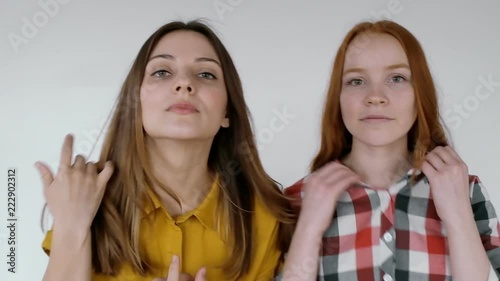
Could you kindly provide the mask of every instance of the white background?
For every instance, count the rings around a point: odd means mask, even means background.
[[[345,33],[359,20],[389,17],[407,27],[422,43],[438,88],[442,114],[450,130],[456,149],[469,166],[470,173],[479,175],[489,191],[496,208],[500,210],[499,158],[500,154],[500,2],[491,0],[459,2],[455,1],[370,0],[362,1],[283,1],[244,0],[196,1],[108,1],[58,0],[22,1],[0,0],[0,121],[2,134],[0,140],[0,255],[0,280],[40,280],[48,260],[41,248],[43,234],[40,228],[40,216],[44,201],[41,182],[32,163],[41,159],[56,169],[64,134],[75,133],[76,152],[88,155],[107,116],[128,70],[140,47],[154,30],[168,21],[204,18],[215,28],[232,55],[243,81],[246,98],[252,114],[263,163],[269,174],[287,187],[304,175],[318,147],[320,116],[334,55]],[[17,274],[7,273],[7,167],[18,168],[17,211]],[[274,128],[270,122],[283,110],[293,115],[281,129]],[[98,159],[99,142],[90,159]],[[482,84],[484,80],[496,83],[488,88]],[[482,98],[475,95],[477,88]]]

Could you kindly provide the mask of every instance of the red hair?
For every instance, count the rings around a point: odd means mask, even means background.
[[[440,121],[439,111],[436,90],[424,52],[419,42],[407,29],[392,21],[383,20],[375,22],[362,22],[357,24],[348,32],[340,46],[336,55],[331,76],[322,118],[321,139],[320,149],[311,164],[311,172],[316,171],[328,162],[342,158],[350,152],[352,143],[352,136],[344,124],[341,113],[340,100],[340,95],[342,88],[342,76],[347,48],[355,50],[371,40],[373,35],[380,34],[389,34],[399,41],[407,56],[412,76],[412,85],[414,90],[417,119],[408,133],[408,148],[413,160],[412,166],[419,168],[423,161],[425,154],[437,146],[445,146],[449,144]],[[355,44],[350,42],[359,37]]]

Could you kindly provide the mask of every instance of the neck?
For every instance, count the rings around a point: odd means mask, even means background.
[[[174,194],[180,201],[180,206],[172,196],[158,186],[153,186],[154,190],[158,193],[165,208],[173,215],[177,215],[195,208],[202,202],[212,185],[212,177],[207,164],[212,141],[202,140],[192,141],[164,139],[149,139],[148,148],[151,164],[154,174],[161,182],[167,186],[169,191]]]
[[[342,162],[360,176],[363,182],[374,188],[388,189],[394,182],[399,180],[411,167],[410,155],[408,151],[406,137],[390,145],[377,147],[371,146],[354,139],[351,152],[345,158]]]

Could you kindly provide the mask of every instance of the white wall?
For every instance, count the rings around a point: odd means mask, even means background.
[[[102,1],[62,0],[12,1],[2,0],[0,6],[0,109],[1,114],[0,163],[1,179],[0,280],[40,280],[48,260],[40,246],[43,237],[39,225],[40,214],[44,202],[41,183],[33,164],[36,160],[47,161],[55,170],[64,134],[72,132],[76,135],[76,153],[88,154],[103,121],[107,116],[121,84],[140,46],[155,29],[169,20],[187,20],[200,17],[206,18],[219,33],[234,59],[244,83],[247,101],[252,112],[265,167],[272,176],[286,186],[303,176],[318,146],[320,112],[334,55],[343,36],[352,25],[363,19],[375,19],[384,14],[402,24],[415,34],[424,47],[439,89],[442,111],[450,128],[457,150],[469,166],[470,172],[479,175],[488,189],[496,208],[500,210],[499,160],[500,156],[500,34],[500,1],[414,1],[410,0],[322,1],[265,1],[261,0],[175,1]],[[7,167],[18,168],[17,207],[17,275],[6,272],[7,246]],[[269,138],[270,122],[284,108],[292,116],[282,131],[275,130]],[[489,88],[481,86],[484,80],[491,80],[495,83]],[[485,98],[479,100],[475,95],[477,88]],[[46,10],[41,3],[53,3]],[[228,9],[217,12],[216,5]],[[462,113],[457,109],[461,106],[466,109]],[[27,28],[32,23],[35,30]],[[19,41],[12,43],[14,37]]]

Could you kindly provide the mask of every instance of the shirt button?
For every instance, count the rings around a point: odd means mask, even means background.
[[[383,279],[385,281],[393,281],[393,278],[388,274],[384,274]]]
[[[391,242],[393,239],[392,235],[390,233],[386,232],[383,236],[384,240],[387,242]],[[386,281],[385,279],[384,281]]]

